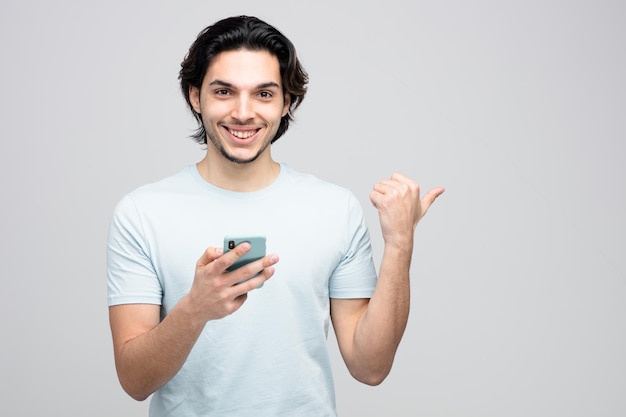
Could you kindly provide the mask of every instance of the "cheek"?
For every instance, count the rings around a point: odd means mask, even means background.
[[[202,114],[205,119],[209,120],[219,120],[227,118],[230,114],[232,110],[228,104],[218,101],[204,101],[201,107],[203,110]]]

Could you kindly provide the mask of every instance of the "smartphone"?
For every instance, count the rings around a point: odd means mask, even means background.
[[[242,243],[247,242],[251,245],[250,250],[242,256],[226,270],[233,271],[249,263],[260,259],[266,255],[266,237],[258,235],[256,236],[226,236],[224,239],[224,245],[223,252],[226,253]],[[260,271],[248,277],[237,283],[244,282],[260,273]]]

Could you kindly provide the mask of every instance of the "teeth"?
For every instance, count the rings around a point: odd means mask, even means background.
[[[256,133],[256,131],[248,130],[244,131],[240,131],[232,130],[229,129],[229,132],[233,135],[241,139],[246,139],[252,136]]]

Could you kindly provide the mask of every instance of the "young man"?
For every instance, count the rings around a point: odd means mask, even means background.
[[[432,189],[421,200],[418,184],[398,173],[375,185],[370,197],[379,214],[385,246],[378,277],[373,264],[370,242],[361,207],[351,192],[273,161],[270,144],[286,132],[293,112],[305,96],[307,79],[291,42],[271,26],[255,18],[242,16],[221,20],[200,33],[183,62],[180,76],[183,93],[200,126],[195,138],[208,147],[204,159],[169,178],[131,192],[120,201],[113,214],[108,247],[108,278],[110,319],[117,371],[124,390],[138,401],[151,396],[150,416],[336,416],[335,399],[326,339],[331,320],[342,355],[351,374],[362,383],[377,385],[388,375],[407,321],[409,308],[409,270],[416,225],[443,188]],[[225,235],[266,235],[269,255],[231,272],[226,269],[251,249],[247,242],[224,254],[219,248]],[[258,272],[256,276],[244,282],[239,281]]]

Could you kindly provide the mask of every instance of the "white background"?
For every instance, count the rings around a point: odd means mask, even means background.
[[[626,170],[624,166],[626,130],[626,6],[620,1],[563,0],[330,2],[258,1],[136,1],[4,0],[0,6],[0,72],[1,296],[0,415],[146,416],[147,403],[135,403],[119,388],[114,369],[106,306],[105,247],[109,217],[115,203],[129,190],[171,174],[203,157],[202,148],[186,137],[196,128],[178,88],[177,73],[186,51],[202,27],[234,14],[256,15],[275,25],[294,42],[311,79],[309,93],[287,135],[275,143],[273,156],[295,168],[351,188],[365,205],[378,261],[382,247],[376,212],[369,206],[368,193],[374,183],[398,170],[418,180],[424,189],[443,184],[447,189],[418,228],[413,268],[411,318],[391,375],[380,387],[366,387],[351,379],[341,362],[332,337],[328,341],[334,358],[339,411],[341,416],[626,416]]]

